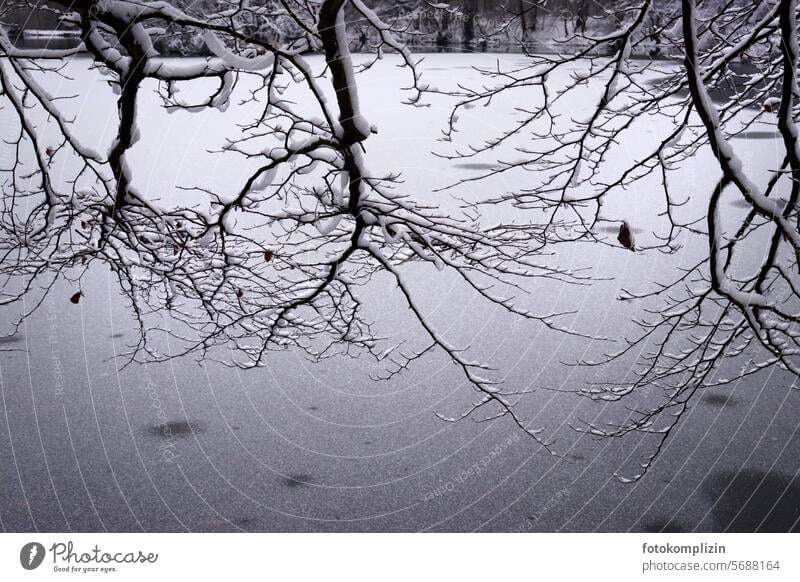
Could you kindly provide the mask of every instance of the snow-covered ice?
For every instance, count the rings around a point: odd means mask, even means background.
[[[428,263],[409,266],[408,279],[430,318],[454,345],[471,345],[470,358],[491,362],[509,389],[539,389],[520,398],[516,411],[534,428],[542,427],[563,458],[553,457],[504,421],[445,423],[436,416],[457,417],[476,396],[456,367],[440,354],[427,355],[402,376],[384,383],[369,379],[381,366],[365,360],[333,359],[312,365],[293,351],[270,354],[266,368],[244,371],[190,359],[116,369],[114,358],[134,338],[132,323],[109,273],[97,268],[84,283],[80,304],[68,303],[72,289],[60,285],[17,337],[0,341],[0,477],[0,527],[6,530],[115,531],[160,530],[357,531],[456,530],[551,531],[720,529],[732,521],[746,527],[800,515],[785,503],[800,493],[791,478],[800,470],[800,439],[797,422],[800,394],[778,370],[769,370],[697,399],[647,478],[633,485],[616,480],[650,452],[651,442],[639,436],[603,441],[576,433],[569,424],[623,420],[628,412],[619,406],[590,402],[568,391],[629,372],[624,366],[586,369],[562,363],[599,357],[610,346],[554,332],[512,316],[474,296],[450,273]],[[458,203],[442,187],[492,166],[492,156],[450,162],[430,154],[451,152],[452,145],[439,141],[452,101],[433,97],[429,108],[401,105],[400,89],[409,83],[396,55],[389,55],[358,79],[362,120],[381,129],[367,141],[365,159],[374,171],[402,172],[402,192],[453,209]],[[137,189],[167,205],[187,203],[187,194],[176,187],[200,185],[231,194],[257,164],[229,154],[210,153],[232,127],[230,115],[258,104],[237,107],[239,88],[226,98],[227,111],[166,112],[152,91],[142,91],[138,142],[126,157]],[[701,242],[686,237],[682,251],[673,257],[596,245],[564,246],[552,260],[564,267],[590,267],[601,280],[589,287],[565,287],[552,281],[536,282],[520,306],[538,313],[578,310],[578,315],[564,324],[583,332],[619,338],[636,331],[630,322],[643,308],[635,302],[616,300],[621,290],[664,278],[704,252]],[[52,95],[79,94],[67,107],[77,115],[74,131],[92,152],[104,152],[112,141],[116,118],[112,89],[99,74],[86,72],[87,60],[75,60],[68,76],[44,87]],[[366,309],[390,345],[421,346],[423,337],[388,276],[378,276],[363,292]],[[425,54],[422,71],[431,85],[480,82],[473,65],[519,64],[523,57],[512,55]],[[643,187],[609,199],[604,215],[633,224],[638,244],[660,228],[657,190],[649,191]],[[475,107],[460,111],[461,136],[478,141],[497,134],[525,93],[499,97],[491,108]],[[675,187],[693,198],[688,212],[698,212],[714,183],[716,167],[708,151],[674,176]],[[513,191],[535,176],[511,172],[460,187],[458,195],[471,199]],[[736,139],[741,160],[751,172],[780,156],[778,139]],[[634,156],[665,128],[641,122],[638,140],[621,145],[613,156]],[[567,104],[578,120],[603,88],[587,87],[585,100]],[[197,82],[183,86],[180,98],[203,97],[213,83]],[[511,145],[493,156],[511,162],[518,154]],[[311,66],[321,69],[321,57],[311,57]]]

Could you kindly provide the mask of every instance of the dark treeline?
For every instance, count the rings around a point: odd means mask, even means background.
[[[519,47],[521,43],[532,45],[547,45],[561,39],[608,30],[613,24],[614,16],[624,4],[624,0],[609,0],[602,2],[591,0],[449,0],[445,2],[430,2],[423,0],[375,0],[366,3],[385,21],[392,24],[396,34],[413,46],[428,46],[451,50]],[[0,20],[18,45],[39,46],[43,43],[79,43],[78,32],[71,24],[61,22],[58,15],[42,0],[7,2],[0,10]],[[159,50],[166,55],[205,55],[207,49],[196,33],[175,27],[169,27],[157,42]],[[353,14],[349,31],[353,50],[364,51],[376,43],[375,31]],[[268,37],[273,40],[293,37],[299,31],[282,29],[267,18],[252,21],[250,32],[255,37]],[[219,0],[172,0],[173,5],[200,14],[211,14],[226,3]],[[49,40],[46,31],[59,31],[60,37]],[[273,0],[260,0],[266,8],[278,3]],[[255,0],[250,5],[259,5],[259,0]]]

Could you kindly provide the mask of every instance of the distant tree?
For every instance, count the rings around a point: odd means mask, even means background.
[[[462,7],[463,33],[463,43],[466,45],[471,45],[475,39],[475,19],[477,15],[476,3],[475,0],[465,0]]]

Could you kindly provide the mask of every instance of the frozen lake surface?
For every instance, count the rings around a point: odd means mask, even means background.
[[[163,364],[132,365],[120,371],[116,357],[134,340],[134,326],[111,276],[99,267],[83,283],[84,299],[76,306],[68,301],[73,289],[61,284],[17,336],[0,340],[0,527],[6,531],[781,531],[800,528],[800,391],[788,388],[792,380],[773,370],[698,396],[649,474],[636,484],[620,484],[614,473],[629,474],[653,443],[638,437],[600,441],[574,431],[569,425],[625,419],[629,411],[618,405],[593,403],[572,393],[589,382],[627,375],[625,366],[586,369],[565,364],[609,351],[609,344],[562,335],[513,317],[477,299],[447,274],[421,264],[408,271],[429,315],[450,340],[492,363],[509,388],[539,389],[519,400],[517,412],[533,427],[544,427],[560,457],[553,457],[506,421],[445,423],[433,414],[458,415],[475,396],[457,369],[441,354],[430,355],[390,383],[369,380],[379,367],[365,360],[334,359],[313,365],[297,352],[272,353],[264,369],[242,371],[188,358]],[[392,55],[360,79],[361,103],[365,117],[380,130],[366,145],[371,168],[402,172],[406,192],[447,205],[451,195],[432,191],[490,166],[491,157],[451,162],[430,154],[453,147],[438,141],[451,101],[439,96],[426,109],[400,105],[399,90],[409,81]],[[620,289],[663,279],[702,253],[701,242],[687,238],[675,257],[597,245],[564,246],[552,260],[566,267],[589,267],[602,280],[591,286],[565,288],[552,282],[533,285],[524,306],[539,312],[578,310],[569,327],[618,339],[635,331],[629,321],[642,313],[640,304],[615,301]],[[169,197],[177,185],[205,184],[221,190],[240,184],[248,167],[207,151],[218,147],[230,120],[222,112],[165,114],[154,95],[142,92],[142,138],[132,154],[138,188]],[[99,147],[112,138],[117,115],[110,89],[79,60],[70,65],[71,79],[61,79],[49,88],[56,94],[75,94],[76,127]],[[412,342],[422,337],[388,278],[378,276],[363,294],[379,334]],[[479,83],[472,65],[520,64],[520,55],[440,54],[426,56],[422,69],[433,84]],[[643,241],[659,228],[651,192],[637,190],[609,203],[608,218],[629,220]],[[504,126],[522,95],[461,115],[474,140],[490,136]],[[780,155],[773,125],[761,124],[735,142],[750,166],[760,168]],[[716,167],[707,151],[679,176],[698,211],[713,184]],[[524,175],[508,175],[466,185],[458,194],[476,196],[517,188]],[[641,140],[654,139],[660,128],[643,125]],[[642,147],[640,142],[621,145],[631,156]],[[592,101],[572,103],[577,117]],[[4,331],[14,313],[2,312]],[[495,155],[512,160],[512,149]]]

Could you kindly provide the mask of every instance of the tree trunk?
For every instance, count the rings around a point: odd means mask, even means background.
[[[360,113],[355,76],[350,55],[343,8],[344,0],[325,0],[320,10],[318,28],[322,40],[326,61],[331,72],[331,82],[334,88],[340,113],[339,122],[341,127],[334,130],[343,147],[344,168],[348,176],[348,211],[354,216],[356,223],[353,235],[355,243],[365,226],[359,211],[361,191],[362,172],[359,160],[361,155],[359,143],[364,141],[371,131]]]
[[[474,21],[476,14],[475,3],[471,0],[467,0],[464,11],[463,44],[466,45],[471,45],[475,37],[474,30]]]
[[[344,0],[325,0],[320,8],[318,28],[322,41],[327,65],[331,72],[331,81],[335,91],[340,114],[339,121],[342,133],[339,137],[346,146],[365,140],[369,134],[369,129],[363,121],[359,111],[357,91],[347,37],[343,9]]]

